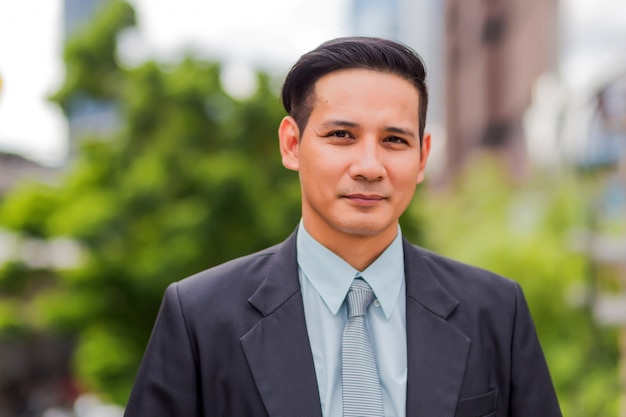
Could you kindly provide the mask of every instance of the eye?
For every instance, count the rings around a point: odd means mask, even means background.
[[[350,138],[353,138],[352,134],[350,132],[343,130],[335,130],[337,131],[333,131],[327,134],[327,137]]]
[[[390,136],[385,139],[386,142],[388,142],[400,144],[408,144],[408,142],[406,139],[396,136]]]

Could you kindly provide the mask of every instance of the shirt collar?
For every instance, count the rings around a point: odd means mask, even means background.
[[[395,239],[371,265],[363,271],[358,271],[334,253],[318,242],[306,231],[301,221],[297,235],[297,258],[298,264],[303,273],[320,295],[332,314],[336,314],[343,303],[354,277],[360,276],[370,285],[383,310],[386,318],[390,317],[396,305],[404,277],[403,247],[400,226]]]

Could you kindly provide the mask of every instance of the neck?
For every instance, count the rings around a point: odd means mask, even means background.
[[[347,233],[334,230],[324,233],[314,229],[312,231],[304,221],[307,232],[316,240],[345,261],[359,271],[363,271],[377,259],[382,253],[393,241],[397,234],[397,225],[378,234],[372,235],[363,235]]]

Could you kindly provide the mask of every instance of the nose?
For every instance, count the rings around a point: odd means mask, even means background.
[[[382,158],[382,153],[376,140],[362,140],[354,149],[353,161],[350,167],[350,174],[352,178],[360,180],[371,181],[379,181],[383,179],[386,174],[386,170]]]

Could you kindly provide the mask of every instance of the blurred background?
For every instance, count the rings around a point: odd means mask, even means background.
[[[399,39],[416,49],[427,63],[431,100],[427,129],[433,133],[434,149],[427,177],[402,221],[404,234],[419,244],[449,256],[496,271],[522,283],[548,360],[564,414],[571,417],[626,416],[626,3],[620,0],[329,0],[212,1],[208,0],[60,0],[48,1],[25,0],[0,2],[0,417],[121,417],[166,285],[203,269],[280,241],[294,229],[300,216],[298,176],[281,167],[275,130],[283,113],[278,96],[284,76],[298,56],[330,38],[355,34]]]

